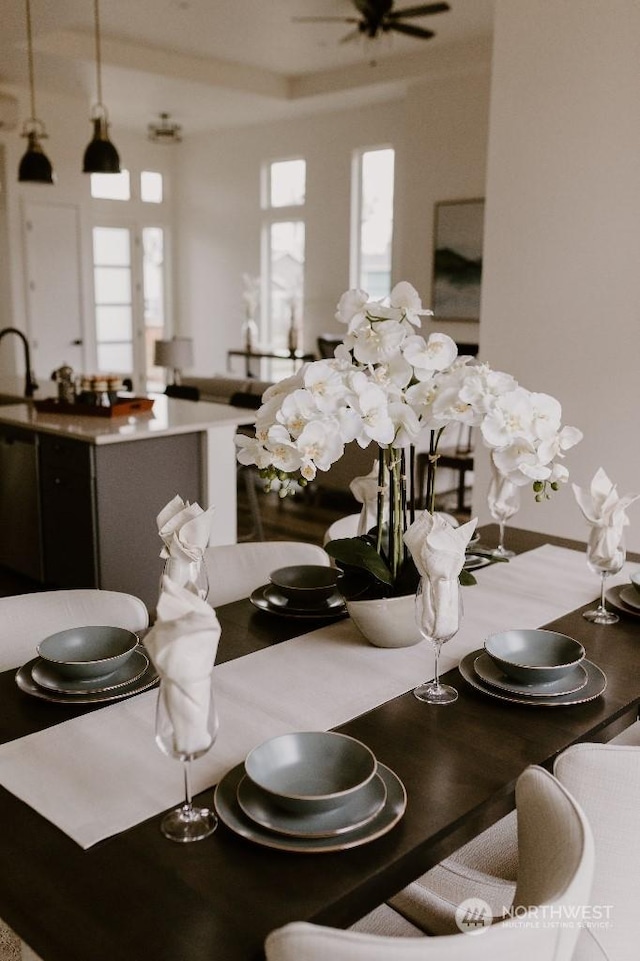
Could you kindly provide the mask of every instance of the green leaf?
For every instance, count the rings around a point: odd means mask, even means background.
[[[393,582],[391,571],[374,547],[366,538],[355,537],[357,538],[348,538],[331,541],[325,546],[327,553],[341,563],[346,565],[365,569],[371,573],[376,579],[385,584],[392,586]]]
[[[459,576],[459,582],[461,586],[472,586],[477,584],[477,581],[474,575],[470,572],[464,569],[462,569]]]

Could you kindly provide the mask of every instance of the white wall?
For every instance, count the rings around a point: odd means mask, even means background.
[[[260,169],[267,160],[303,155],[307,161],[305,307],[305,347],[313,350],[318,333],[342,329],[334,319],[336,301],[349,284],[349,248],[352,153],[358,148],[392,144],[396,150],[396,212],[393,271],[395,280],[409,279],[419,290],[426,305],[430,299],[433,239],[433,210],[435,201],[483,196],[484,188],[489,82],[489,67],[413,85],[405,97],[389,103],[188,139],[184,144],[180,165],[178,269],[180,292],[179,323],[182,331],[196,337],[197,373],[206,374],[224,370],[227,349],[240,345],[243,310],[241,273],[260,274]],[[461,324],[447,332],[465,341],[477,338],[476,324]]]
[[[509,370],[527,387],[552,394],[562,401],[565,422],[581,427],[586,438],[566,457],[572,480],[584,486],[602,465],[623,492],[640,490],[640,447],[638,440],[640,345],[640,7],[635,0],[610,0],[605,4],[591,0],[497,0],[489,143],[483,289],[480,344],[482,356],[497,368]],[[565,488],[543,506],[528,499],[514,522],[526,528],[585,539],[586,529],[569,488]],[[475,509],[486,521],[487,462],[481,459],[476,470]],[[640,551],[640,501],[630,508],[629,548]]]

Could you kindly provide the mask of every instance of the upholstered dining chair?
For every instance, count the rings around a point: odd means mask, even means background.
[[[25,594],[0,598],[0,671],[15,668],[34,656],[37,644],[45,637],[64,629],[89,625],[111,625],[137,631],[145,629],[149,623],[148,611],[141,599],[127,593],[93,589],[71,589]],[[39,961],[38,956],[0,919],[0,961]]]
[[[590,827],[579,805],[558,780],[542,768],[531,766],[523,772],[516,786],[516,803],[518,819],[520,868],[514,904],[518,909],[514,920],[508,916],[498,919],[475,934],[469,932],[439,937],[386,937],[353,930],[345,931],[299,922],[289,924],[270,933],[265,942],[266,961],[422,961],[432,958],[436,961],[514,961],[570,961],[580,929],[566,923],[565,918],[588,902],[594,867],[593,840]]]
[[[18,595],[0,598],[0,670],[6,670],[24,663],[25,659],[35,656],[35,649],[40,640],[49,635],[68,628],[102,624],[124,628],[135,631],[142,630],[149,625],[148,610],[141,599],[126,593],[94,589],[71,589]]]
[[[268,582],[270,573],[280,567],[302,564],[329,566],[331,562],[329,555],[319,546],[302,542],[286,541],[261,541],[205,547],[205,559],[210,587],[208,601],[214,607],[246,597],[259,587]]]
[[[597,865],[590,903],[603,910],[602,925],[585,928],[576,947],[573,961],[626,961],[637,953],[637,930],[635,913],[640,882],[640,833],[637,828],[637,809],[640,796],[640,722],[636,722],[607,744],[582,743],[567,749],[556,760],[554,772],[580,803],[590,823],[594,835]],[[508,815],[399,893],[387,905],[427,933],[440,934],[455,931],[455,908],[460,901],[470,897],[482,897],[493,905],[496,900],[509,899],[514,891],[518,872],[518,846],[516,821],[513,815]]]

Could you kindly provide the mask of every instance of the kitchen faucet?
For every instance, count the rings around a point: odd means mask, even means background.
[[[12,333],[17,335],[23,342],[25,361],[26,372],[25,379],[25,388],[24,395],[28,398],[33,397],[34,393],[38,386],[31,370],[30,355],[30,351],[28,341],[23,332],[14,327],[7,327],[0,330],[0,342],[6,334]]]

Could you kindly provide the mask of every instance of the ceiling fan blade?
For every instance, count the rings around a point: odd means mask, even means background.
[[[450,10],[449,4],[445,2],[434,3],[401,9],[393,10],[386,15],[385,19],[390,20],[395,20],[400,18],[424,16],[429,15],[446,12]]]
[[[355,24],[359,22],[358,18],[352,17],[334,17],[298,16],[291,17],[291,22],[330,22],[351,23]]]
[[[435,32],[426,29],[395,21],[387,24],[385,29],[396,31],[417,38],[429,39],[435,36]]]

